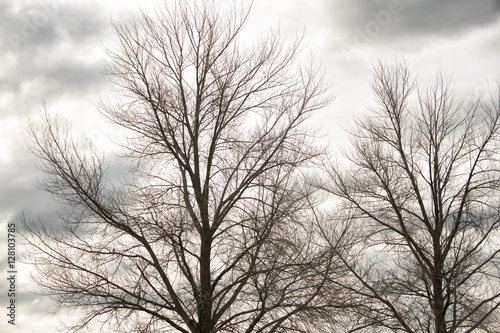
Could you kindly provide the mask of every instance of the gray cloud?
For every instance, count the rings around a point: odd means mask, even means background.
[[[0,4],[0,44],[6,47],[0,51],[0,61],[7,65],[0,67],[0,119],[24,119],[40,108],[44,99],[50,105],[57,105],[57,99],[74,100],[75,109],[79,108],[84,100],[87,102],[96,97],[106,83],[99,74],[104,64],[100,46],[102,40],[106,40],[111,33],[108,16],[95,1],[85,2],[67,3],[32,1],[16,7],[13,2],[8,1]],[[3,162],[0,180],[2,187],[0,194],[0,215],[15,217],[24,212],[29,216],[40,219],[50,224],[57,224],[59,219],[56,212],[62,208],[49,195],[37,188],[37,177],[43,176],[35,169],[36,158],[28,153],[25,145],[26,131],[18,127],[10,129],[4,128],[7,151],[3,152],[9,157]],[[65,117],[74,118],[74,111],[65,109]],[[24,124],[23,120],[15,124]]]
[[[32,2],[19,8],[14,6],[12,2],[3,3],[0,7],[0,43],[3,47],[0,53],[0,60],[4,65],[0,70],[0,99],[9,100],[8,109],[1,110],[1,116],[14,114],[29,114],[45,99],[53,100],[71,94],[81,96],[99,91],[105,83],[98,72],[104,65],[100,44],[111,31],[108,18],[95,3],[61,3],[55,2]]]
[[[336,55],[340,61],[345,60],[355,66],[360,65],[359,61],[369,61],[368,57],[378,57],[382,54],[396,56],[411,56],[436,47],[442,40],[459,41],[469,37],[474,33],[496,35],[500,36],[500,0],[376,0],[370,1],[356,0],[348,2],[338,0],[329,4],[332,19],[328,23],[330,31],[335,32],[329,35],[328,48],[331,53]],[[483,51],[492,55],[495,45],[481,45]],[[467,46],[463,45],[464,49],[472,47],[470,38]],[[372,53],[366,52],[372,49]]]
[[[473,1],[465,0],[379,0],[371,1],[355,0],[347,3],[338,1],[332,3],[331,10],[337,19],[335,24],[339,24],[349,31],[359,27],[362,31],[372,22],[379,22],[382,27],[378,39],[399,37],[439,35],[450,36],[460,34],[474,28],[483,27],[495,22],[500,16],[500,0],[477,0]],[[385,15],[389,12],[389,16]]]
[[[16,8],[9,2],[0,5],[0,36],[4,45],[3,53],[9,50],[17,54],[24,52],[45,52],[50,48],[59,46],[61,42],[70,43],[76,45],[80,45],[93,39],[98,40],[109,32],[109,20],[106,16],[93,1],[84,3],[59,3],[58,1],[48,2],[39,1],[30,3],[20,8]]]
[[[414,34],[431,33],[453,35],[475,27],[479,27],[487,25],[497,20],[500,16],[500,1],[496,0],[477,0],[473,1],[465,0],[430,0],[420,3],[414,0],[410,1],[406,0],[406,4],[403,0],[403,8],[400,15],[395,16],[395,23],[393,31],[405,34]]]
[[[0,175],[0,184],[2,184],[2,191],[0,191],[0,216],[8,218],[14,222],[23,213],[34,218],[38,217],[51,223],[57,223],[58,218],[57,214],[57,210],[63,208],[55,202],[49,195],[37,187],[37,179],[43,175],[36,169],[35,164],[38,162],[35,156],[29,154],[25,145],[20,141],[15,142],[16,147],[12,150],[17,152],[12,155],[8,162],[4,163]]]

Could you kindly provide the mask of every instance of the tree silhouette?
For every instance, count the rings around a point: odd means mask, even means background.
[[[92,147],[83,147],[71,139],[69,127],[44,113],[42,124],[31,123],[32,150],[42,161],[41,166],[46,176],[41,186],[68,207],[61,215],[61,228],[50,228],[40,222],[24,219],[27,230],[24,235],[31,248],[28,258],[37,268],[36,281],[63,306],[81,308],[84,316],[72,329],[78,330],[96,321],[117,330],[141,332],[177,331],[182,332],[277,332],[304,331],[334,306],[340,306],[325,297],[325,282],[338,266],[330,251],[325,251],[315,242],[311,206],[314,200],[311,189],[304,185],[302,173],[321,152],[312,145],[312,133],[303,125],[310,113],[328,103],[321,73],[311,65],[301,66],[299,59],[300,39],[287,44],[276,31],[263,38],[252,47],[240,44],[239,36],[249,15],[249,9],[216,9],[214,4],[191,5],[178,1],[171,7],[159,10],[152,15],[144,13],[132,23],[114,23],[119,45],[108,50],[110,61],[105,74],[121,94],[119,102],[100,105],[103,115],[126,131],[128,140],[123,146],[126,157],[135,165],[122,185],[109,179],[105,159]]]
[[[461,332],[498,332],[500,296],[500,198],[499,194],[500,168],[499,158],[500,106],[497,100],[483,95],[477,98],[459,100],[450,85],[439,74],[434,85],[427,88],[418,88],[405,63],[399,63],[392,67],[380,63],[375,69],[372,87],[378,103],[376,108],[355,123],[352,132],[352,149],[346,151],[347,162],[332,163],[328,168],[329,182],[319,186],[341,199],[337,220],[351,227],[356,246],[352,248],[351,256],[343,254],[342,260],[350,270],[350,276],[358,285],[347,285],[365,305],[360,310],[363,320],[354,323],[352,331],[375,330],[442,333]]]

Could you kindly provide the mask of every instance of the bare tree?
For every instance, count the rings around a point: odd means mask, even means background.
[[[324,297],[325,278],[332,275],[336,264],[329,251],[324,251],[314,242],[311,209],[312,191],[303,185],[301,173],[320,152],[311,142],[311,133],[303,124],[312,112],[328,103],[321,73],[311,65],[301,66],[299,58],[300,40],[286,44],[277,32],[264,37],[253,47],[240,44],[238,38],[248,16],[248,9],[218,10],[213,4],[191,5],[178,1],[173,7],[160,10],[151,15],[145,13],[133,22],[114,24],[119,40],[118,46],[109,50],[110,60],[106,75],[121,92],[120,103],[102,105],[102,112],[110,121],[121,126],[128,133],[125,151],[136,167],[121,185],[109,180],[104,158],[92,148],[84,149],[73,141],[66,126],[45,115],[43,125],[31,124],[32,151],[41,159],[45,176],[42,187],[66,205],[60,228],[50,228],[41,223],[25,219],[27,230],[25,236],[32,249],[29,259],[36,265],[38,283],[63,306],[81,308],[85,316],[73,328],[77,331],[95,321],[128,332],[274,332],[307,331],[308,327],[336,304]]]
[[[389,331],[451,333],[456,332],[499,332],[500,308],[500,165],[499,161],[500,107],[498,100],[488,100],[487,96],[459,100],[450,84],[439,74],[434,85],[424,89],[418,87],[404,62],[389,66],[380,63],[375,69],[372,87],[378,103],[364,118],[359,118],[352,129],[352,149],[346,151],[345,158],[329,165],[329,183],[318,185],[340,198],[337,222],[343,217],[357,238],[357,246],[353,246],[350,256],[342,255],[343,262],[349,268],[351,277],[358,284],[346,286],[355,292],[365,302],[360,312],[364,319],[353,323],[352,331]],[[328,230],[322,226],[326,236]]]

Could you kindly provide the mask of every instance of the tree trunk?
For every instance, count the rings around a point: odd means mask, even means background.
[[[435,248],[434,272],[432,280],[434,293],[433,294],[432,306],[435,323],[435,333],[446,333],[445,309],[444,308],[445,299],[443,291],[443,276],[442,272],[444,264],[441,258],[440,248]],[[438,239],[438,243],[439,245],[439,237]]]
[[[200,293],[198,303],[198,307],[199,323],[197,333],[209,333],[213,332],[214,325],[212,319],[212,303],[211,280],[211,267],[210,263],[211,251],[211,239],[209,230],[203,230],[200,252]]]

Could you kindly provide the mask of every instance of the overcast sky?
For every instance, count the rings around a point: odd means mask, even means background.
[[[424,82],[429,82],[440,68],[447,77],[452,78],[458,88],[481,90],[493,85],[500,76],[500,0],[255,0],[247,31],[264,31],[279,24],[286,33],[291,35],[305,31],[306,48],[324,68],[335,98],[331,105],[317,113],[312,121],[323,126],[323,131],[334,146],[346,140],[343,128],[348,125],[349,117],[366,109],[373,102],[369,85],[371,65],[379,59],[390,62],[397,58],[406,58],[413,74]],[[29,117],[35,118],[44,101],[52,113],[72,121],[78,138],[84,131],[98,144],[106,144],[110,128],[97,111],[95,104],[99,99],[111,97],[108,85],[99,74],[104,64],[102,45],[113,41],[110,19],[130,17],[137,9],[137,3],[148,9],[155,1],[43,0],[28,1],[0,0],[0,191],[1,247],[2,276],[6,275],[6,220],[14,220],[22,211],[31,216],[38,216],[49,223],[57,223],[56,206],[48,195],[37,189],[37,179],[40,175],[35,166],[36,160],[27,150],[26,122]],[[49,332],[57,327],[57,318],[50,315],[50,301],[25,291],[30,286],[28,268],[21,266],[18,275],[17,324],[14,330],[6,322],[6,308],[2,305],[0,332]],[[2,304],[6,303],[6,279],[1,278],[0,289]]]

